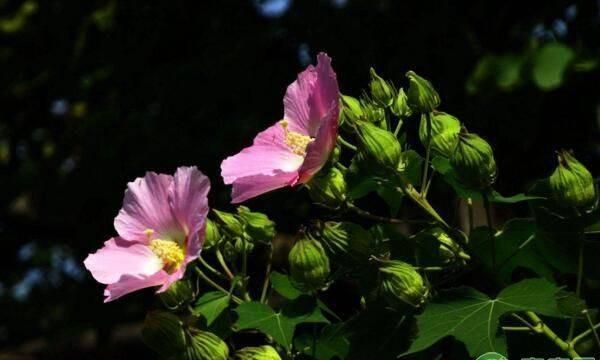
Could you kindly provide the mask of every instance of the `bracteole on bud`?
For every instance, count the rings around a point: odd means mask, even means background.
[[[397,138],[390,132],[380,128],[368,122],[358,122],[356,127],[360,144],[360,149],[369,158],[385,168],[395,169],[399,163],[401,152],[401,146]]]
[[[381,279],[381,288],[382,294],[391,306],[400,306],[407,304],[416,307],[420,306],[425,300],[428,293],[428,289],[424,284],[422,276],[418,273],[412,265],[398,260],[380,260],[379,272]]]
[[[246,347],[239,350],[234,353],[233,358],[235,360],[281,360],[281,358],[277,352],[272,346],[266,345],[254,347]]]
[[[293,246],[288,256],[291,276],[293,282],[295,286],[304,291],[314,292],[324,287],[330,272],[330,264],[329,259],[322,245],[316,240],[304,234]]]
[[[442,112],[433,112],[428,121],[427,116],[428,115],[422,114],[419,129],[419,138],[422,144],[426,147],[429,143],[428,139],[431,134],[431,150],[436,153],[445,157],[449,158],[452,154],[457,142],[459,133],[461,129],[461,123],[457,118],[449,114]],[[431,125],[431,131],[429,135],[428,125],[429,121]]]
[[[335,167],[330,167],[330,168],[322,171],[314,177],[307,185],[311,199],[317,203],[323,204],[332,207],[339,207],[346,201],[346,183],[342,171]]]
[[[395,96],[395,92],[393,86],[385,80],[378,75],[372,67],[370,70],[370,76],[371,78],[369,86],[371,95],[378,104],[383,107],[387,107],[391,106],[394,100]]]
[[[407,95],[408,99],[408,104],[413,111],[413,112],[428,113],[438,108],[441,102],[439,95],[431,83],[427,80],[418,75],[413,71],[408,71],[405,75],[408,77],[410,84]]]

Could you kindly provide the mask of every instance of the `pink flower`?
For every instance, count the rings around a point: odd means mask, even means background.
[[[138,178],[129,184],[124,196],[123,205],[113,224],[119,235],[106,241],[103,247],[85,259],[84,264],[98,282],[108,285],[104,292],[106,302],[114,300],[124,295],[143,288],[159,286],[158,293],[166,291],[172,283],[182,278],[185,272],[186,265],[198,257],[204,240],[205,222],[208,211],[207,195],[210,188],[209,180],[195,167],[179,167],[174,176],[149,172],[142,178]]]
[[[336,143],[339,108],[339,92],[336,75],[331,66],[331,58],[321,52],[317,58],[318,62],[316,67],[310,66],[298,76],[297,80],[288,87],[284,99],[284,118],[256,136],[252,146],[245,148],[239,153],[224,160],[221,166],[222,174],[225,184],[233,184],[232,202],[237,203],[278,188],[306,183],[323,167]]]

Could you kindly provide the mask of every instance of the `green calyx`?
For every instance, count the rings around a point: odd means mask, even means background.
[[[387,260],[381,262],[379,270],[381,281],[381,288],[382,294],[391,306],[403,306],[405,303],[414,307],[419,307],[425,300],[428,293],[428,289],[424,284],[423,279],[420,274],[416,271],[412,265],[398,260]]]
[[[593,205],[597,202],[597,195],[593,177],[586,167],[577,160],[571,152],[563,150],[558,152],[558,166],[550,177],[549,182],[552,194],[556,202],[565,207],[589,207]]]
[[[184,350],[186,345],[185,332],[183,328],[183,323],[179,317],[167,311],[153,311],[148,313],[145,319],[142,330],[142,339],[146,345],[164,357],[168,357],[179,353]]]
[[[380,106],[387,107],[391,106],[395,98],[395,92],[393,86],[378,75],[372,67],[370,70],[370,75],[371,79],[369,85],[371,95],[373,98]]]
[[[277,351],[271,346],[267,345],[255,347],[246,347],[236,351],[232,358],[235,360],[281,360],[281,358]]]
[[[205,235],[204,239],[203,248],[204,249],[208,250],[219,244],[221,238],[221,234],[218,225],[213,221],[209,219],[206,219]]]
[[[159,294],[160,299],[164,303],[167,308],[174,309],[179,308],[184,305],[192,301],[194,297],[194,293],[190,284],[187,280],[184,279],[173,283],[165,292]]]
[[[326,205],[332,207],[338,207],[344,203],[346,199],[346,184],[343,173],[337,167],[330,167],[330,168],[321,172],[311,179],[311,181],[306,185],[309,191],[309,195],[314,202]]]
[[[456,145],[461,128],[461,123],[457,118],[449,114],[442,112],[435,112],[430,115],[423,114],[421,117],[419,129],[419,138],[424,147],[428,146],[429,142],[429,136],[431,136],[431,150],[439,155],[449,158],[451,155]],[[431,125],[431,130],[429,134],[429,122]]]
[[[360,149],[369,159],[374,160],[377,164],[386,168],[390,168],[395,169],[399,163],[401,152],[401,146],[398,140],[394,134],[371,123],[362,121],[358,123],[356,128],[358,132],[360,143]]]
[[[254,240],[268,242],[275,236],[275,223],[264,214],[257,212],[253,212],[248,208],[244,206],[239,206],[237,209],[239,217],[243,220],[246,233]]]
[[[469,133],[463,128],[459,134],[456,146],[450,158],[450,161],[460,180],[466,185],[475,189],[484,190],[490,187],[495,181],[497,173],[496,163],[494,157],[493,151],[489,143],[474,133]]]
[[[226,212],[213,209],[213,211],[221,225],[224,230],[231,236],[242,236],[244,233],[244,225],[238,216],[234,214]]]
[[[353,97],[345,95],[341,95],[341,102],[342,108],[340,125],[346,122],[351,123],[361,120],[364,116],[364,112],[360,101]]]
[[[407,95],[408,99],[408,104],[413,112],[428,113],[433,111],[438,108],[441,102],[439,95],[430,82],[416,74],[414,71],[409,71],[405,74],[408,77],[410,84]]]
[[[324,287],[330,272],[330,264],[329,259],[322,245],[317,241],[309,237],[303,237],[295,243],[288,256],[290,268],[291,277],[295,286],[304,291],[314,292]]]

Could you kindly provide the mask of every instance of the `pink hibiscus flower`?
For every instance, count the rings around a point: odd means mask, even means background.
[[[209,210],[207,196],[210,186],[209,180],[195,167],[179,167],[174,176],[149,172],[142,178],[138,178],[129,184],[124,197],[123,206],[113,224],[119,236],[110,239],[95,253],[89,255],[83,263],[97,281],[107,286],[104,292],[106,302],[114,300],[124,295],[143,288],[159,286],[158,293],[166,291],[172,283],[182,278],[185,272],[186,265],[198,257],[203,243],[206,217]]]
[[[321,52],[317,58],[318,62],[316,67],[310,66],[298,76],[297,80],[288,87],[284,99],[284,118],[256,136],[252,146],[245,148],[239,153],[224,160],[221,166],[222,174],[225,184],[233,184],[232,202],[237,203],[278,188],[306,183],[323,167],[336,143],[339,108],[339,91],[336,75],[331,66],[331,58]]]

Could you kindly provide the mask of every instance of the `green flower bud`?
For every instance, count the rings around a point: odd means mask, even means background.
[[[431,125],[431,150],[438,154],[449,158],[456,146],[461,127],[460,121],[455,117],[443,112],[436,112],[430,117]],[[429,133],[427,115],[422,114],[419,129],[419,137],[423,146],[427,147],[428,143]]]
[[[219,243],[221,239],[221,235],[217,224],[213,221],[209,219],[206,219],[206,224],[205,237],[203,245],[203,250],[207,250],[215,246]]]
[[[235,236],[242,236],[244,233],[244,225],[236,215],[214,209],[213,210],[219,221],[223,225],[223,229],[227,231],[230,235]]]
[[[277,351],[271,346],[267,345],[256,347],[246,347],[239,350],[234,354],[233,359],[236,360],[281,360],[281,358]]]
[[[373,68],[370,68],[370,76],[371,78],[369,86],[371,94],[374,100],[380,105],[384,107],[390,106],[393,102],[395,97],[394,90],[393,86],[386,81],[377,74]]]
[[[359,100],[353,97],[345,95],[342,95],[341,101],[342,103],[341,121],[340,125],[345,122],[353,123],[363,118],[364,114],[361,104]]]
[[[392,113],[397,116],[401,118],[405,118],[412,115],[412,111],[408,104],[408,98],[406,94],[402,88],[400,88],[392,104],[391,109]]]
[[[423,279],[419,273],[409,264],[401,261],[393,260],[383,261],[379,270],[381,278],[381,287],[382,293],[390,305],[402,307],[405,303],[415,307],[421,306],[428,294],[428,289],[424,284]]]
[[[253,212],[248,208],[244,206],[239,206],[237,210],[240,217],[245,223],[245,229],[247,233],[252,239],[260,241],[269,242],[275,235],[275,223],[269,219],[266,215],[258,212]]]
[[[229,357],[229,349],[226,343],[216,335],[207,331],[194,330],[194,333],[190,340],[188,345],[185,350],[182,357],[186,360],[227,360]]]
[[[458,137],[458,141],[454,151],[451,156],[450,161],[460,180],[466,185],[481,190],[485,189],[494,183],[497,173],[496,165],[492,148],[487,141],[475,134],[469,133],[463,128]]]
[[[575,158],[571,152],[563,150],[558,152],[558,166],[550,177],[549,180],[550,189],[554,198],[560,205],[568,207],[591,207],[597,200],[597,196],[593,177],[589,171]]]
[[[147,314],[142,330],[142,337],[145,344],[153,350],[164,357],[169,357],[184,350],[185,346],[185,334],[182,321],[175,315],[169,312],[163,311],[152,311]]]
[[[464,251],[446,232],[441,229],[436,227],[436,228],[427,229],[425,233],[430,235],[436,238],[440,244],[439,248],[440,254],[442,258],[447,263],[455,261],[461,261],[469,260],[470,256],[464,252]]]
[[[193,299],[194,295],[191,286],[187,280],[180,280],[170,285],[170,287],[164,292],[159,294],[160,299],[164,303],[167,308],[173,309],[178,308],[188,303]]]
[[[294,244],[288,256],[290,267],[291,278],[295,286],[304,291],[316,291],[322,288],[325,284],[330,272],[330,266],[329,259],[322,246],[318,241],[308,237],[303,237]]]
[[[429,81],[421,77],[412,71],[408,71],[406,75],[409,78],[410,84],[407,96],[408,98],[408,104],[413,111],[413,112],[428,113],[436,109],[440,104],[440,98],[437,92]]]
[[[385,128],[385,110],[382,108],[366,99],[362,99],[363,112],[364,114],[361,119],[364,121],[372,123],[376,125],[381,128]]]
[[[322,224],[320,239],[327,252],[333,256],[342,260],[346,259],[357,262],[367,261],[373,247],[373,239],[370,233],[359,225],[348,222],[335,222],[332,221]]]
[[[312,200],[317,203],[324,204],[331,207],[337,207],[344,203],[346,198],[346,184],[343,173],[337,167],[330,167],[329,169],[322,171],[312,178],[310,182],[306,185],[309,190],[309,194]]]
[[[361,145],[361,151],[363,151],[367,157],[373,160],[385,168],[396,168],[399,162],[401,153],[401,145],[395,136],[390,132],[380,128],[370,123],[364,121],[357,123],[358,135]]]

